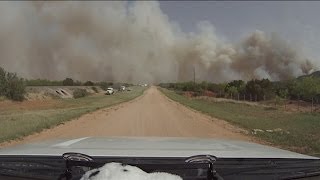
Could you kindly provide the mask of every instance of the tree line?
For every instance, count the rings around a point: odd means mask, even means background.
[[[29,86],[93,86],[97,85],[97,83],[90,81],[82,82],[78,80],[74,80],[71,78],[66,78],[63,80],[58,81],[56,80],[38,79],[26,79],[26,85]]]
[[[105,81],[99,82],[88,81],[82,82],[78,80],[74,80],[71,78],[65,78],[64,80],[58,81],[43,79],[33,79],[29,80],[27,79],[25,80],[26,84],[26,86],[100,86],[101,88],[106,90],[108,87],[112,86],[117,83],[109,82],[103,82]],[[133,84],[127,83],[118,83],[119,84],[126,86],[126,87],[133,86]]]
[[[268,79],[253,79],[247,82],[240,80],[235,80],[225,83],[213,83],[204,81],[200,83],[189,82],[169,83],[164,83],[158,84],[162,87],[175,90],[176,91],[189,91],[194,92],[195,95],[203,95],[205,91],[210,91],[216,94],[217,97],[222,97],[255,101],[268,100],[278,98],[297,100],[302,100],[310,102],[315,100],[316,101],[320,101],[320,75],[318,76],[304,76],[292,80],[272,82]],[[0,66],[0,96],[4,96],[12,100],[22,101],[24,99],[25,89],[26,86],[99,86],[105,90],[109,87],[115,84],[111,82],[95,82],[89,81],[83,82],[69,78],[59,81],[55,81],[44,79],[37,79],[29,80],[18,77],[16,73],[7,72]],[[133,84],[126,83],[122,83],[122,85],[130,86]],[[320,74],[317,72],[313,74]]]
[[[305,76],[307,77],[300,78],[284,81],[279,81],[273,82],[268,79],[253,79],[246,82],[242,80],[234,80],[230,82],[224,83],[212,83],[204,81],[200,83],[189,82],[171,83],[164,83],[158,84],[162,87],[170,89],[177,91],[189,91],[194,92],[194,96],[203,95],[207,91],[213,92],[217,97],[221,97],[237,99],[241,99],[255,101],[269,100],[277,98],[308,101],[310,102],[314,100],[320,100],[320,77],[313,77]]]
[[[17,76],[17,74],[15,73],[5,71],[4,68],[0,67],[0,97],[3,96],[9,99],[16,101],[23,101],[27,86],[98,86],[102,88],[103,90],[107,90],[107,88],[114,85],[114,83],[112,82],[98,82],[88,81],[82,82],[78,80],[74,80],[71,78],[65,78],[64,80],[56,81],[58,80],[36,79],[25,79]],[[77,97],[82,97],[86,95],[83,91],[80,90],[75,93]],[[118,83],[127,87],[131,86],[134,84],[126,83]],[[94,87],[92,87],[95,92],[98,90]]]

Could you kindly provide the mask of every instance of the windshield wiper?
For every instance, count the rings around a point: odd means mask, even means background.
[[[304,178],[315,177],[319,177],[320,175],[320,168],[316,169],[318,170],[313,170],[308,172],[306,171],[295,172],[295,175],[289,175],[280,177],[279,179],[284,180],[291,180]]]
[[[66,163],[66,169],[64,173],[59,176],[58,180],[67,179],[65,180],[70,180],[73,178],[72,175],[72,167],[77,166],[92,167],[96,167],[97,165],[91,156],[85,154],[72,152],[67,152],[69,153],[64,153],[62,156]]]
[[[209,169],[208,174],[208,180],[223,180],[223,179],[216,171],[213,167],[214,162],[216,162],[217,158],[211,155],[195,155],[197,156],[192,156],[187,158],[185,161],[187,163],[208,163],[209,167],[207,168]]]
[[[246,165],[244,161],[240,164],[233,164],[234,167],[227,173],[226,172],[222,173],[223,177],[227,177],[235,175],[247,177],[264,176],[272,178],[288,180],[293,179],[305,178],[315,176],[320,176],[320,161],[318,160],[278,160],[274,159],[269,161],[257,160],[256,163],[249,163]]]
[[[0,162],[0,177],[12,177],[24,179],[52,179],[53,177],[57,177],[57,175],[61,174],[63,168],[61,168],[61,164],[55,164],[55,162],[49,163],[41,162],[34,160],[29,160],[22,158],[21,159],[17,158],[12,158],[14,159],[7,159]]]
[[[129,162],[123,159],[113,159],[109,157],[106,160],[96,159],[96,161],[91,157],[87,155],[79,153],[66,153],[62,155],[65,161],[66,169],[60,176],[60,180],[64,179],[69,180],[78,178],[86,172],[91,169],[100,167],[107,162],[121,162],[126,164],[131,164],[140,168],[148,172],[153,172],[162,171],[180,174],[184,178],[189,179],[196,176],[189,174],[185,174],[186,170],[194,169],[198,170],[200,166],[204,173],[201,175],[201,179],[216,180],[222,180],[225,178],[243,177],[249,179],[255,179],[259,177],[273,179],[282,179],[286,180],[293,179],[297,179],[305,177],[320,176],[320,161],[313,160],[277,159],[259,159],[255,160],[251,159],[247,160],[243,159],[230,160],[218,159],[211,155],[198,155],[189,157],[178,162],[176,161],[172,162],[167,160],[165,163],[155,160],[151,162],[139,159],[130,160]]]
[[[88,169],[83,171],[85,171],[89,170],[92,168],[97,168],[104,164],[104,163],[99,162],[95,162],[93,158],[87,155],[79,153],[66,153],[62,155],[63,159],[65,159],[66,166],[66,170],[60,175],[59,180],[66,179],[66,180],[70,180],[75,178],[77,177],[72,177],[76,174],[79,175],[84,173],[75,172],[76,168],[73,167],[85,167]],[[216,161],[216,157],[209,155],[196,155],[198,156],[193,156],[185,159],[184,161],[185,165],[190,164],[197,164],[208,165],[207,170],[207,174],[206,179],[211,180],[223,180],[223,178],[217,173],[213,167],[213,163]],[[172,165],[172,168],[177,168],[177,166],[182,166],[183,164],[178,165],[176,164],[170,164],[170,163],[165,165],[168,167],[168,165]],[[148,164],[149,167],[152,164]],[[136,165],[139,166],[139,163]]]

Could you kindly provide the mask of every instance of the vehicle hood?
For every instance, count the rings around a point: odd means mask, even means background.
[[[141,157],[187,157],[202,154],[209,154],[221,158],[286,158],[309,159],[320,159],[315,157],[300,154],[272,147],[249,142],[232,140],[216,139],[190,138],[172,138],[150,137],[83,137],[85,138],[44,141],[37,143],[18,145],[13,147],[0,149],[0,156],[13,155],[34,155],[59,156],[67,152],[75,152],[82,153],[93,156]]]

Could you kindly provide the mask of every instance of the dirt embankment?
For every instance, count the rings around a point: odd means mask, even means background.
[[[27,94],[26,92],[25,98],[32,101],[36,100],[47,100],[63,98],[73,98],[73,92],[77,89],[82,89],[86,90],[89,94],[102,93],[103,93],[103,90],[98,86],[28,86],[26,89]]]
[[[66,123],[55,128],[51,129],[26,137],[21,141],[13,142],[8,145],[18,144],[57,138],[74,138],[88,136],[151,136],[174,137],[206,137],[230,139],[236,139],[254,141],[251,137],[244,135],[243,130],[233,126],[224,121],[210,117],[190,109],[175,102],[169,99],[164,95],[155,87],[152,87],[145,91],[144,95],[132,101],[109,108],[99,110],[85,115],[75,120]]]

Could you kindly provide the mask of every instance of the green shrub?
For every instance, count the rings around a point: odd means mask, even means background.
[[[24,100],[25,88],[25,83],[23,79],[18,77],[15,73],[6,72],[3,68],[0,67],[0,96],[4,96],[8,98],[9,99],[16,101],[20,101]]]
[[[113,86],[113,83],[111,82],[99,82],[98,85],[99,85],[101,89],[106,90],[108,89],[106,88],[110,88],[108,87]]]
[[[75,82],[74,80],[73,86],[82,86],[82,82],[78,80],[76,80]]]
[[[82,85],[87,86],[94,86],[94,83],[91,81],[87,81]]]
[[[6,97],[2,96],[0,96],[0,102],[6,100]]]
[[[97,93],[99,92],[97,88],[93,86],[94,87],[91,87],[94,92]]]
[[[84,97],[88,95],[88,92],[84,89],[76,89],[73,93],[73,97],[75,98],[79,98]]]
[[[176,90],[175,92],[180,95],[184,95],[184,92],[182,91]]]
[[[73,79],[69,78],[65,78],[67,79],[63,80],[62,84],[64,85],[62,86],[73,86],[74,84],[74,83]]]
[[[26,80],[26,86],[61,86],[63,85],[62,81],[58,81],[43,79],[33,79],[29,80]]]

